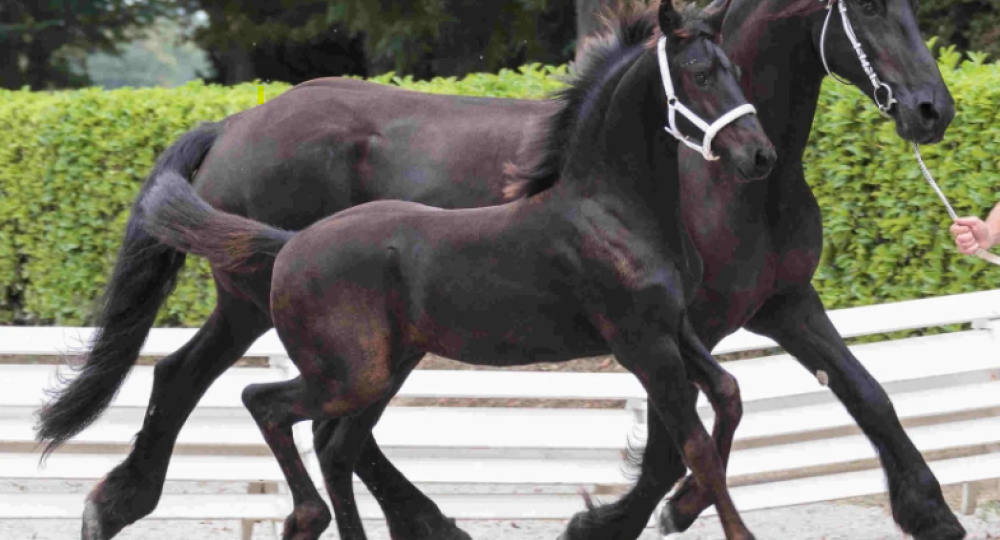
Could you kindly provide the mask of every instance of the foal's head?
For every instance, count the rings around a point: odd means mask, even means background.
[[[732,64],[716,43],[730,1],[716,3],[716,8],[701,10],[690,4],[681,11],[676,10],[671,0],[663,0],[658,9],[658,21],[662,36],[657,42],[661,73],[665,73],[664,62],[669,69],[669,81],[664,77],[664,94],[669,108],[676,106],[677,110],[673,114],[678,132],[686,137],[688,146],[700,148],[707,159],[721,158],[729,162],[744,180],[764,179],[769,173],[776,159],[775,150],[754,113],[746,113],[747,102],[738,83],[738,68]],[[681,111],[684,106],[709,125],[698,126]],[[674,96],[667,95],[672,83]],[[668,128],[672,127],[669,118],[671,114],[668,108]],[[725,117],[736,117],[728,123]],[[711,139],[708,145],[703,144],[707,138]],[[665,52],[665,60],[660,52]]]
[[[730,0],[720,1],[717,9],[704,11],[690,5],[678,12],[670,0],[662,0],[659,6],[652,9],[637,4],[623,8],[609,24],[609,31],[600,39],[590,43],[568,85],[555,96],[560,105],[547,120],[545,127],[526,141],[517,166],[508,168],[512,181],[505,190],[508,200],[537,194],[555,185],[562,176],[567,165],[575,160],[605,158],[606,149],[593,149],[609,122],[624,121],[632,135],[642,134],[647,142],[659,147],[666,135],[662,126],[710,159],[720,158],[736,170],[740,179],[753,180],[766,177],[775,161],[775,152],[755,114],[747,114],[747,102],[737,82],[736,68],[715,43]],[[620,116],[623,102],[641,110],[641,126]],[[693,121],[681,111],[691,111],[698,119]],[[636,143],[630,139],[622,144]]]

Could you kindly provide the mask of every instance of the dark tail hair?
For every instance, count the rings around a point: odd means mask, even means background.
[[[295,233],[275,228],[263,223],[215,209],[197,195],[193,187],[180,176],[174,173],[167,173],[149,191],[141,201],[141,206],[146,218],[145,224],[146,230],[160,241],[182,252],[195,254],[207,258],[214,268],[231,272],[248,272],[273,263],[273,258]],[[257,264],[252,259],[264,255],[267,259]]]
[[[126,227],[125,235],[111,276],[97,310],[95,323],[97,331],[82,367],[73,367],[79,374],[72,378],[59,377],[59,386],[46,392],[53,399],[39,411],[36,439],[45,445],[43,458],[90,425],[109,406],[137,359],[158,311],[175,286],[177,274],[184,263],[185,256],[147,233],[141,201],[166,177],[191,178],[220,133],[218,124],[204,124],[184,135],[162,154],[146,181],[133,205]]]

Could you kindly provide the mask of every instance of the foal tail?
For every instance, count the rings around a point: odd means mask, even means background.
[[[160,241],[181,252],[194,254],[206,257],[215,269],[231,272],[248,272],[273,264],[273,258],[295,233],[271,227],[263,223],[215,209],[197,195],[193,187],[178,174],[165,174],[160,182],[153,186],[141,202],[141,207],[146,216],[145,230]],[[262,255],[268,259],[257,264],[252,260]]]
[[[220,134],[219,125],[205,124],[185,134],[163,153],[141,189],[127,221],[125,235],[111,275],[96,314],[96,333],[82,367],[73,369],[79,374],[71,379],[59,377],[59,387],[47,391],[52,400],[39,411],[36,438],[44,447],[43,458],[83,430],[99,417],[117,393],[135,362],[160,308],[175,286],[177,275],[185,260],[185,255],[158,241],[146,231],[146,216],[140,203],[165,178],[191,178]]]

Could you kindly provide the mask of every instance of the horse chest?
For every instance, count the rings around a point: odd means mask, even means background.
[[[774,223],[769,227],[747,227],[740,233],[734,233],[735,242],[730,245],[739,247],[721,249],[705,245],[700,247],[704,262],[704,277],[697,292],[691,310],[701,327],[725,329],[724,333],[729,333],[741,327],[771,298],[783,289],[809,283],[818,265],[822,247],[821,231],[799,226],[798,220]]]

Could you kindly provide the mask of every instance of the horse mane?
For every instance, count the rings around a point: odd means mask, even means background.
[[[631,3],[612,17],[604,17],[606,31],[599,37],[590,40],[575,69],[576,73],[567,80],[567,86],[554,94],[550,99],[559,103],[557,109],[544,120],[541,129],[526,139],[519,152],[518,165],[510,162],[506,163],[504,172],[508,179],[503,192],[507,201],[534,195],[551,188],[558,181],[567,158],[567,150],[575,131],[582,119],[581,111],[594,99],[594,95],[621,66],[622,61],[630,57],[637,47],[644,47],[659,30],[655,11],[641,3]]]
[[[807,16],[827,8],[827,3],[819,0],[792,0],[785,8],[767,17],[768,20],[775,20],[798,17]]]
[[[554,186],[560,178],[574,134],[596,93],[617,73],[621,72],[623,64],[635,58],[637,49],[652,48],[661,35],[657,14],[659,1],[649,3],[633,1],[620,7],[617,12],[605,11],[601,18],[605,26],[604,34],[590,40],[577,66],[576,73],[567,80],[567,86],[549,98],[559,103],[558,108],[543,121],[543,126],[523,144],[518,154],[518,164],[507,162],[504,167],[504,173],[507,178],[504,195],[507,201],[538,194]],[[690,2],[680,11],[683,23],[668,37],[682,41],[699,36],[715,37],[714,32],[703,20],[713,13],[711,9],[701,9]],[[725,5],[726,0],[719,0],[716,4]]]

